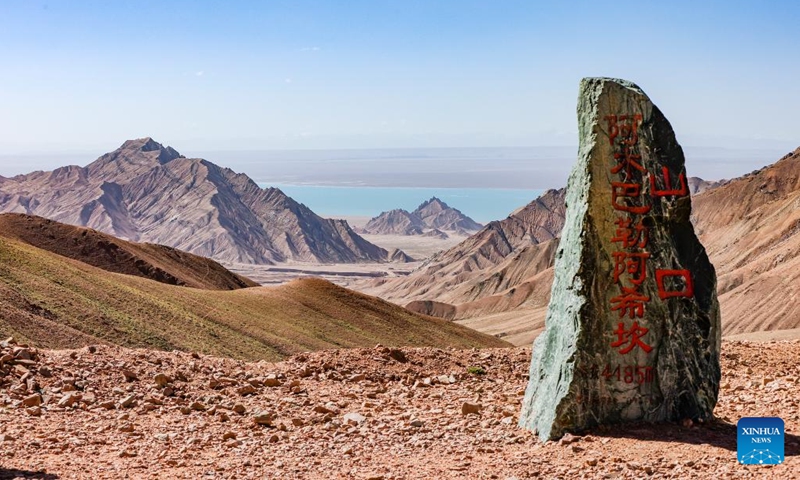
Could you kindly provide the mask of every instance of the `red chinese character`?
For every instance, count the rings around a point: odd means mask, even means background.
[[[618,228],[616,229],[615,236],[610,240],[613,242],[622,242],[625,248],[646,248],[649,238],[649,232],[648,228],[644,226],[642,220],[632,226],[632,220],[628,218],[618,218],[615,222]]]
[[[626,354],[630,352],[637,346],[648,353],[652,350],[652,347],[642,341],[641,337],[648,333],[649,329],[639,326],[638,322],[634,321],[629,331],[625,330],[624,323],[620,322],[617,329],[614,333],[617,333],[617,340],[611,344],[611,347],[619,347],[629,342],[626,347],[618,350],[620,354]]]
[[[638,128],[642,121],[642,114],[636,114],[634,115],[623,115],[619,117],[620,122],[624,122],[621,127],[621,134],[623,138],[622,144],[635,145],[638,141]]]
[[[611,169],[611,173],[617,174],[624,169],[626,174],[625,179],[630,179],[632,169],[635,169],[641,172],[645,172],[645,168],[641,164],[641,155],[637,155],[632,152],[630,146],[624,146],[622,152],[614,153],[614,158],[619,163]]]
[[[641,285],[646,278],[646,259],[650,257],[650,253],[644,252],[637,253],[617,252],[612,253],[615,261],[614,272],[614,282],[618,284],[620,275],[627,272],[630,281],[635,285]]]
[[[672,185],[669,173],[669,169],[666,167],[662,167],[662,172],[664,180],[665,189],[661,190],[657,189],[655,180],[655,176],[651,175],[650,177],[651,191],[651,195],[655,197],[672,196],[684,196],[688,194],[688,189],[684,173],[679,174],[680,189],[672,189]]]
[[[622,144],[635,145],[638,141],[638,128],[642,121],[642,114],[635,115],[622,115],[618,117],[617,115],[609,115],[604,117],[608,124],[608,133],[610,145],[614,147],[614,142],[617,136],[622,135],[623,139]]]
[[[645,303],[650,301],[650,298],[644,296],[637,291],[635,287],[630,288],[621,286],[622,293],[609,301],[612,303],[611,311],[619,311],[619,317],[623,318],[627,312],[630,319],[637,317],[640,318],[644,317]]]
[[[694,295],[690,270],[676,270],[656,269],[656,280],[659,296],[662,300],[671,297],[683,297],[692,298]],[[678,291],[666,291],[664,284],[664,277],[676,277],[679,276],[683,278],[685,285],[685,289]]]
[[[649,205],[637,206],[631,206],[618,203],[618,198],[636,198],[640,197],[641,189],[641,185],[633,183],[612,182],[612,206],[617,210],[629,212],[635,214],[643,214],[648,213],[651,207]]]

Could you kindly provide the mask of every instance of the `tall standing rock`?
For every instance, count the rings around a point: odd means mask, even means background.
[[[535,431],[543,441],[599,424],[641,421],[648,422],[710,418],[717,400],[719,381],[720,318],[714,270],[690,223],[691,201],[687,186],[683,152],[667,119],[638,86],[623,80],[590,77],[581,82],[578,109],[580,144],[578,161],[569,178],[566,219],[555,263],[555,277],[544,331],[534,342],[529,380],[519,425]]]

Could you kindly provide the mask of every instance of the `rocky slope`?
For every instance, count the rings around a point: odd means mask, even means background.
[[[498,346],[507,344],[495,338],[443,320],[418,315],[388,302],[344,289],[322,280],[300,280],[278,287],[257,287],[227,291],[198,289],[164,284],[146,278],[110,272],[30,245],[22,241],[0,236],[0,336],[14,336],[42,347],[61,348],[100,343],[168,350],[190,350],[242,359],[278,359],[304,351],[329,348],[369,346],[379,341],[387,345],[470,346]]]
[[[693,207],[693,221],[717,271],[719,297],[725,334],[799,328],[800,324],[800,297],[796,294],[800,289],[800,147],[773,164],[696,196]]]
[[[401,209],[396,209],[382,213],[368,222],[363,229],[363,233],[385,235],[424,235],[442,238],[448,236],[442,231],[449,231],[462,235],[480,230],[482,226],[458,210],[449,206],[438,198],[434,197],[420,205],[417,209],[411,212]]]
[[[21,214],[0,214],[0,236],[21,241],[32,246],[97,267],[110,272],[137,276],[173,285],[215,290],[229,290],[257,286],[257,283],[229,271],[215,261],[161,245],[128,242],[95,230],[71,226],[40,217]]]
[[[248,177],[201,159],[187,159],[170,147],[165,147],[149,138],[126,141],[118,150],[104,155],[86,167],[70,166],[47,172],[36,172],[7,179],[0,184],[0,212],[15,212],[41,216],[65,223],[93,228],[128,240],[161,244],[229,263],[320,262],[350,263],[386,261],[388,252],[364,240],[342,220],[323,219],[276,188],[261,189]]]
[[[0,436],[1,478],[166,478],[373,479],[463,479],[562,478],[566,479],[641,478],[707,479],[712,478],[796,478],[800,469],[800,362],[800,342],[750,343],[725,341],[721,349],[722,385],[713,423],[640,425],[601,427],[557,442],[540,443],[533,434],[516,426],[530,355],[528,348],[478,350],[396,349],[381,347],[300,354],[280,363],[248,363],[191,353],[128,349],[102,345],[67,351],[36,350],[0,341]],[[786,424],[785,463],[772,467],[739,465],[736,460],[736,422],[743,416],[781,416]]]

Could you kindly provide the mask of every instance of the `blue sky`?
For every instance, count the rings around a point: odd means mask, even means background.
[[[0,153],[109,152],[128,138],[148,136],[182,150],[505,146],[570,145],[577,143],[575,109],[578,81],[585,76],[617,76],[637,82],[666,114],[684,145],[791,148],[800,144],[800,33],[800,9],[797,2],[678,1],[668,2],[554,2],[490,0],[319,1],[251,2],[8,1],[0,3]]]

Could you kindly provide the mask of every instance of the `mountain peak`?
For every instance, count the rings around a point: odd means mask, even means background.
[[[125,141],[118,149],[102,156],[86,167],[87,174],[99,180],[110,181],[121,184],[128,182],[133,178],[146,172],[153,168],[163,165],[183,156],[171,147],[166,147],[148,137]]]
[[[151,152],[159,152],[156,158],[161,165],[175,159],[183,156],[173,148],[168,146],[166,147],[149,137],[144,137],[142,138],[134,139],[125,141],[117,150],[117,152],[140,152],[144,153]]]
[[[418,235],[424,234],[426,229],[434,229],[428,236],[448,237],[441,230],[445,230],[463,233],[479,231],[482,226],[458,210],[449,206],[437,197],[433,196],[412,212],[400,209],[382,212],[379,216],[372,218],[365,226],[363,231],[373,234],[385,234]]]
[[[121,148],[126,149],[139,149],[143,151],[151,151],[160,149],[165,147],[159,143],[152,139],[152,137],[142,137],[144,138],[133,139],[125,141],[121,147]]]
[[[442,209],[450,208],[450,207],[443,201],[437,197],[433,196],[428,200],[422,203],[417,209],[418,211],[423,209],[429,206],[436,206]]]

